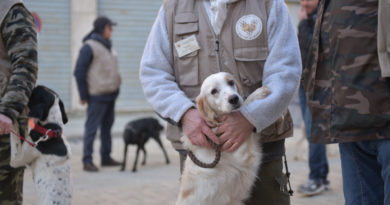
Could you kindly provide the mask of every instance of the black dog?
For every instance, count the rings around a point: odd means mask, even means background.
[[[146,151],[144,146],[147,141],[151,138],[155,139],[161,148],[164,154],[167,164],[171,163],[170,162],[168,156],[164,147],[160,139],[160,132],[163,130],[163,126],[159,123],[157,119],[151,118],[144,118],[132,121],[131,121],[126,125],[123,136],[125,146],[124,149],[124,157],[121,169],[121,172],[125,170],[127,154],[127,148],[129,144],[133,144],[138,146],[137,148],[136,155],[132,171],[135,172],[137,171],[137,164],[139,152],[141,148],[144,153],[144,157],[141,165],[146,165]]]

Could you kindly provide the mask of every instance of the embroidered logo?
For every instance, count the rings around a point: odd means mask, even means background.
[[[255,39],[261,34],[262,30],[262,23],[260,18],[255,15],[252,14],[243,16],[237,21],[236,26],[236,32],[239,37],[245,40],[251,40]]]

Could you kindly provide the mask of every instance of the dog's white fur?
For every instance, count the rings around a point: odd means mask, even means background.
[[[50,205],[54,204],[59,205],[70,205],[72,196],[72,187],[70,171],[70,164],[69,160],[70,156],[70,147],[64,135],[61,135],[67,149],[67,156],[59,156],[50,154],[43,154],[36,149],[32,147],[25,142],[21,145],[14,145],[14,150],[16,147],[19,156],[17,164],[20,166],[28,165],[32,171],[33,179],[37,196],[37,204],[42,205]],[[50,110],[47,118],[43,123],[41,120],[42,126],[48,123],[53,123],[59,125],[63,129],[64,125],[62,119],[59,103],[59,99],[57,96],[54,103]],[[13,142],[17,142],[18,139],[15,135]],[[27,139],[32,141],[30,135]]]
[[[213,168],[202,168],[195,164],[188,158],[186,160],[184,170],[182,174],[179,194],[176,205],[239,205],[243,204],[245,199],[249,197],[251,188],[255,180],[261,161],[261,149],[259,145],[259,140],[252,134],[237,150],[231,153],[222,152],[220,162]],[[209,76],[203,83],[201,89],[200,94],[197,99],[198,108],[202,114],[206,121],[210,121],[216,124],[216,119],[221,115],[237,110],[240,105],[246,105],[254,100],[265,98],[270,92],[267,87],[260,88],[250,95],[244,103],[239,93],[239,86],[230,74],[221,72]],[[209,148],[196,146],[191,143],[186,135],[182,139],[185,147],[193,152],[198,159],[203,162],[208,163],[212,162],[215,157],[215,151]],[[239,106],[234,106],[227,101],[234,95],[239,96]],[[212,94],[213,89],[217,90],[217,94]]]
[[[66,205],[71,204],[72,194],[72,187],[70,171],[70,164],[69,160],[70,156],[70,147],[64,135],[61,135],[67,149],[68,156],[62,156],[42,154],[34,161],[30,165],[32,170],[36,193],[37,193],[37,204],[47,205],[51,204]],[[48,123],[54,123],[58,125],[63,129],[64,125],[62,121],[61,113],[59,105],[59,100],[57,96],[53,105],[50,109],[46,121],[41,122],[43,126]]]

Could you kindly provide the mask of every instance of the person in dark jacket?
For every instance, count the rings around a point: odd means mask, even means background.
[[[87,104],[87,119],[85,125],[84,137],[83,154],[82,162],[84,171],[98,171],[98,169],[94,164],[92,159],[93,145],[94,139],[98,128],[100,127],[101,146],[100,150],[102,166],[117,166],[121,164],[110,157],[111,149],[111,130],[114,120],[115,115],[114,110],[115,106],[115,102],[118,96],[121,79],[118,68],[117,55],[111,44],[112,26],[117,25],[108,18],[103,16],[97,18],[94,22],[94,28],[83,40],[84,44],[80,51],[76,66],[74,73],[76,79],[81,101],[81,104]]]
[[[384,3],[388,7],[388,1],[376,0],[371,1],[349,0],[322,0],[319,5],[317,18],[307,64],[303,77],[303,83],[306,93],[310,110],[312,114],[311,142],[322,143],[339,143],[339,147],[343,181],[343,188],[346,205],[366,204],[373,205],[390,205],[390,89],[388,77],[382,75],[382,66],[379,59],[378,38],[378,30],[385,29],[388,24],[379,24],[378,19],[382,16],[378,12],[378,3]]]
[[[321,193],[328,188],[329,184],[327,177],[329,170],[326,153],[326,146],[323,144],[309,143],[309,179],[306,183],[299,186],[298,191],[303,194],[309,196],[316,195]],[[299,18],[300,20],[298,28],[298,36],[303,66],[306,63],[309,49],[312,41],[313,32],[317,15],[318,0],[300,0],[301,8],[299,12]],[[305,130],[306,137],[309,139],[310,137],[311,121],[311,114],[306,102],[306,96],[302,84],[299,89],[299,97],[302,114]]]

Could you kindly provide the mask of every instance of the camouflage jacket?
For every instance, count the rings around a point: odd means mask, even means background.
[[[313,117],[312,126],[311,141],[318,143],[333,143],[390,138],[390,85],[388,79],[382,78],[378,60],[377,45],[378,1],[344,0],[321,0],[309,57],[303,77],[303,84],[306,91],[308,103]]]
[[[17,4],[11,8],[2,22],[0,29],[2,39],[1,39],[8,54],[11,65],[11,75],[8,82],[8,85],[0,101],[0,113],[1,113],[11,118],[14,123],[18,123],[22,131],[26,126],[26,109],[30,95],[35,85],[37,76],[37,44],[35,24],[34,20],[30,12],[21,4]]]

